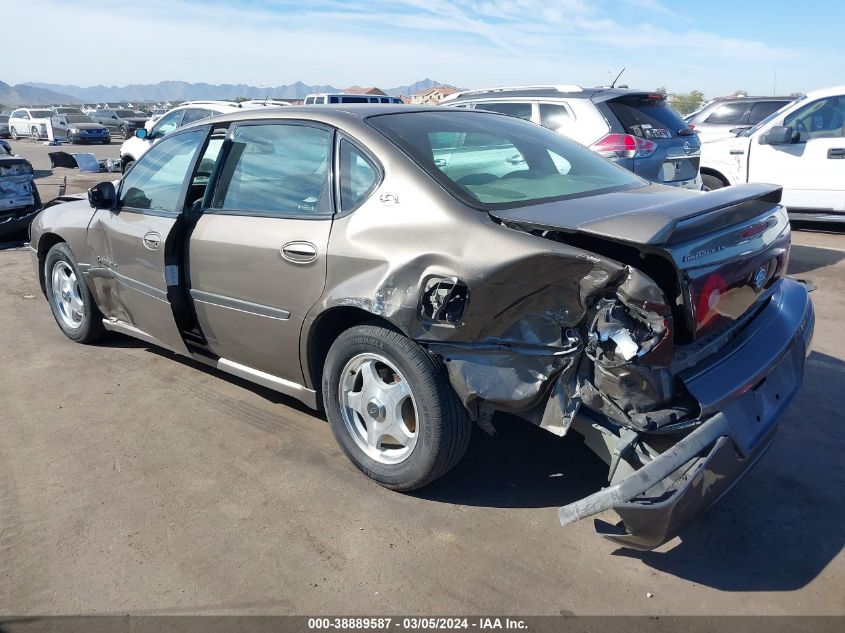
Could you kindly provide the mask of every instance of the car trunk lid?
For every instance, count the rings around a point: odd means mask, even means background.
[[[629,191],[490,212],[499,221],[554,239],[567,241],[567,234],[597,238],[607,256],[621,259],[623,251],[635,250],[640,256],[657,255],[664,269],[667,261],[673,266],[673,286],[662,288],[684,323],[688,338],[696,339],[739,318],[761,299],[775,282],[785,274],[789,248],[788,217],[780,204],[781,188],[773,185],[743,185],[705,193],[676,190],[653,185]],[[638,260],[626,262],[649,273]]]

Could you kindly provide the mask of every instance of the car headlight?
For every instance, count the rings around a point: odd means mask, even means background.
[[[70,128],[70,133],[74,134],[78,134],[80,130],[76,128]]]

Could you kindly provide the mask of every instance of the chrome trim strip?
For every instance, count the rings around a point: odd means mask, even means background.
[[[142,330],[128,323],[114,319],[104,318],[102,322],[104,326],[107,330],[122,333],[144,341],[153,345],[159,346],[174,351],[178,351],[167,345],[158,339]]]
[[[87,271],[83,271],[90,277],[111,277],[127,288],[128,288],[162,302],[169,303],[167,293],[158,289],[116,272],[112,269],[104,267],[90,267]]]
[[[307,388],[294,382],[249,367],[221,357],[217,363],[217,368],[222,371],[266,387],[297,399],[313,409],[317,409],[317,402],[316,391]]]
[[[276,308],[216,294],[194,289],[190,289],[190,294],[193,300],[202,303],[207,304],[274,319],[281,320],[288,320],[290,317],[290,312],[282,309]]]

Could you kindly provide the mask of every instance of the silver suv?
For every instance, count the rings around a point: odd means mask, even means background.
[[[575,140],[650,181],[700,190],[702,185],[699,171],[700,143],[695,134],[667,103],[664,94],[627,89],[602,87],[584,88],[574,85],[505,87],[461,92],[447,97],[440,103],[444,106],[483,109],[532,121]]]
[[[697,134],[702,143],[735,136],[737,132],[750,128],[791,102],[794,98],[788,97],[732,97],[715,99],[699,110],[683,118]]]

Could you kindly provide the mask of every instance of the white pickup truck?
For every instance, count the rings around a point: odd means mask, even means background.
[[[783,186],[783,202],[793,219],[845,222],[845,85],[811,92],[797,99],[751,128],[732,138],[702,143],[700,168],[705,187],[711,189],[742,183],[773,183]]]

